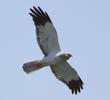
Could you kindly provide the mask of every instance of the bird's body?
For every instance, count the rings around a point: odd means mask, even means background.
[[[34,61],[33,63],[34,63],[36,68],[39,67],[37,68],[39,69],[46,66],[50,66],[61,63],[64,61],[65,61],[71,57],[71,55],[68,53],[67,53],[60,51],[61,52],[56,53],[58,52],[54,52],[43,58],[39,60]],[[23,65],[24,66],[22,67],[26,69],[24,71],[28,73],[33,72],[33,70],[29,70],[29,68],[33,68],[31,67],[30,66],[30,62],[28,63],[26,63]],[[69,54],[69,56],[66,57],[66,55],[68,55]],[[28,65],[29,63],[29,66],[26,65]],[[36,70],[38,70],[36,69],[34,69]],[[28,70],[28,71],[27,72],[27,70]]]
[[[41,63],[42,61],[44,66],[48,66],[60,63],[67,60],[68,59],[70,59],[66,57],[66,54],[65,56],[63,55],[68,53],[65,53],[61,51],[62,52],[54,53],[54,52],[47,56],[42,59],[41,61]],[[71,56],[71,55],[70,54],[70,56]],[[69,57],[69,56],[68,55],[68,57]]]
[[[50,66],[51,69],[55,76],[69,87],[72,91],[72,93],[78,94],[77,93],[78,91],[79,93],[82,88],[83,90],[83,83],[76,71],[71,66],[67,61],[72,55],[70,53],[64,52],[61,49],[59,45],[57,33],[54,27],[50,18],[46,12],[43,12],[41,8],[39,6],[38,9],[36,7],[32,7],[34,8],[29,10],[31,10],[31,13],[29,13],[33,18],[34,23],[36,27],[36,34],[38,43],[40,48],[44,55],[44,58],[43,58],[39,60],[34,61],[26,63],[23,66],[23,68],[26,73],[29,73],[37,70],[42,68],[46,66]]]

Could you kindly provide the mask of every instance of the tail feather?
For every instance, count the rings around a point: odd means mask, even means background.
[[[41,67],[37,67],[37,65],[39,61],[34,61],[26,63],[23,65],[23,67],[24,72],[26,72],[28,74],[34,71],[41,69],[43,66]]]

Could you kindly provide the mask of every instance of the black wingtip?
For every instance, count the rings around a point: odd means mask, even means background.
[[[37,7],[33,6],[34,9],[37,9],[35,8]]]
[[[82,88],[83,90],[83,83],[81,79],[79,77],[79,80],[72,80],[67,84],[70,89],[71,89],[73,95],[75,92],[76,96],[79,91],[80,93]]]
[[[31,13],[28,14],[33,17],[35,16]]]
[[[34,5],[32,10],[32,8],[30,8],[31,13],[29,13],[33,18],[33,20],[36,26],[40,25],[44,25],[47,21],[48,22],[52,23],[50,18],[47,13],[45,13],[38,5],[37,9]]]
[[[38,9],[41,10],[43,10],[39,7],[38,5]]]

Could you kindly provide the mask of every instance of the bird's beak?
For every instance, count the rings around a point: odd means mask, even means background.
[[[69,54],[70,57],[73,57],[71,56],[73,55]]]

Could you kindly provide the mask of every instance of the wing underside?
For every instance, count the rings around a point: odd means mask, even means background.
[[[59,46],[57,33],[54,27],[50,18],[46,12],[43,12],[41,8],[39,6],[38,8],[34,7],[32,8],[34,9],[30,9],[31,11],[31,13],[28,13],[32,16],[35,26],[36,26],[36,30],[37,40],[40,47],[45,56],[46,56],[51,53],[55,51],[59,51],[58,52],[60,51],[60,46]]]
[[[72,93],[75,93],[76,94],[81,91],[82,88],[83,90],[83,82],[82,81],[75,70],[76,69],[74,69],[66,62],[64,62],[62,63],[50,66],[52,71],[57,78],[58,79],[62,81],[64,83],[71,89]]]

